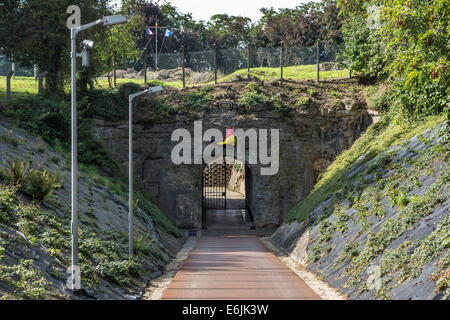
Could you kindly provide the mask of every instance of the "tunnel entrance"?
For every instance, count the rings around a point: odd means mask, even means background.
[[[220,228],[253,228],[253,221],[249,206],[248,191],[250,187],[248,178],[250,174],[248,167],[239,160],[231,159],[221,159],[213,162],[206,166],[203,172],[202,183],[203,228],[207,229]]]

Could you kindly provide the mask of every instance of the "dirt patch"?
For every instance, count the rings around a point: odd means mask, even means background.
[[[136,118],[144,122],[148,121],[166,119],[170,122],[171,116],[178,117],[187,117],[189,121],[199,118],[206,112],[216,109],[224,108],[224,104],[240,111],[244,117],[251,117],[252,113],[266,106],[272,106],[274,111],[285,113],[299,113],[305,115],[336,114],[345,115],[352,111],[367,109],[367,106],[358,84],[355,80],[350,79],[322,82],[318,83],[314,81],[261,81],[255,78],[249,79],[239,78],[241,79],[213,85],[190,87],[184,89],[166,88],[164,92],[158,94],[158,100],[153,97],[143,98],[145,102],[136,109]],[[260,100],[256,105],[252,104],[251,98]]]

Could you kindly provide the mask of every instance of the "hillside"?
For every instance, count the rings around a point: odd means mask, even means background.
[[[70,163],[64,151],[52,149],[42,139],[33,137],[9,123],[2,120],[0,124],[0,168],[2,172],[0,179],[0,299],[137,299],[150,280],[160,275],[164,266],[177,251],[182,241],[181,234],[165,217],[154,204],[139,194],[135,194],[139,200],[135,215],[135,258],[128,257],[127,187],[119,180],[108,178],[93,167],[81,166],[79,184],[80,262],[83,290],[78,296],[66,289],[67,269],[70,265]],[[12,169],[11,163],[16,160],[24,166],[20,169],[16,166],[15,175],[36,176],[30,174],[31,170],[46,170],[50,176],[57,176],[61,183],[60,187],[54,187],[53,193],[42,202],[37,199],[38,191],[45,187],[45,179],[34,183],[28,178],[19,186],[12,186],[8,179],[7,168]]]
[[[398,124],[386,117],[368,129],[351,149],[341,154],[322,176],[312,193],[289,212],[288,221],[272,236],[271,241],[289,254],[292,258],[320,276],[332,286],[339,289],[353,299],[448,299],[450,295],[449,287],[450,247],[449,156],[449,137],[448,124],[445,116],[435,116],[413,125]]]

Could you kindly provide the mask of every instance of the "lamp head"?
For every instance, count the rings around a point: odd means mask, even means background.
[[[153,87],[149,89],[150,94],[151,93],[154,93],[164,91],[164,88],[160,86],[156,86],[158,87]]]
[[[105,26],[109,26],[114,25],[127,23],[128,21],[126,17],[120,14],[116,15],[114,15],[105,17],[103,18],[103,22]]]

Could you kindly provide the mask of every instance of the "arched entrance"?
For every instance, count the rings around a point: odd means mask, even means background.
[[[248,168],[245,164],[238,160],[232,159],[219,159],[206,166],[203,171],[202,184],[203,227],[208,229],[215,228],[234,227],[243,228],[253,228],[253,219],[248,205],[249,187],[249,177],[250,173]]]

